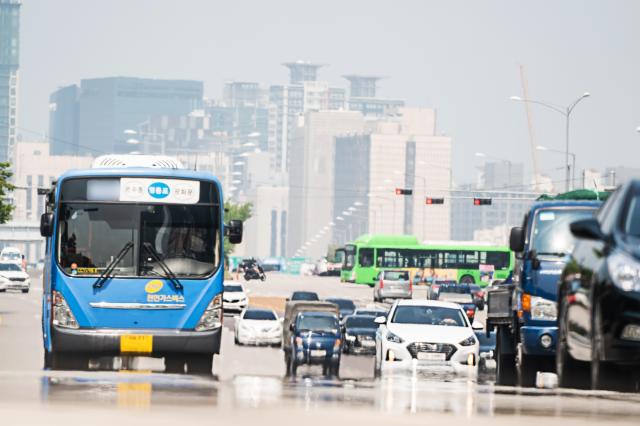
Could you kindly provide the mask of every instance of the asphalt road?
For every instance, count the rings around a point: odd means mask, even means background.
[[[285,378],[283,357],[280,348],[240,347],[233,344],[233,317],[225,317],[222,354],[215,359],[213,378],[164,374],[162,360],[138,359],[133,363],[134,371],[51,372],[42,370],[39,283],[35,278],[31,294],[0,293],[0,425],[72,424],[113,425],[116,421],[126,425],[203,424],[226,422],[237,424],[287,424],[301,422],[308,425],[357,423],[364,424],[443,424],[462,419],[479,425],[524,424],[546,425],[597,424],[637,424],[640,413],[640,394],[541,389],[522,389],[494,386],[491,376],[478,378],[471,376],[456,377],[443,372],[410,372],[373,379],[371,357],[345,356],[338,379],[324,379],[319,369],[305,369],[297,379]],[[255,281],[248,284],[254,303],[278,304],[296,288],[317,291],[321,297],[337,296],[353,298],[360,305],[371,304],[371,288],[339,283],[336,278],[294,277],[272,274],[265,283]],[[414,297],[425,297],[419,289]]]

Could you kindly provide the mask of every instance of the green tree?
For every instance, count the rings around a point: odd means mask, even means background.
[[[15,207],[12,204],[8,203],[6,199],[9,192],[11,192],[16,188],[9,181],[13,174],[9,169],[11,164],[7,162],[0,162],[0,224],[6,223],[11,219],[11,215]]]
[[[252,215],[252,210],[253,206],[251,202],[245,203],[234,203],[227,201],[224,206],[225,210],[225,223],[227,223],[231,220],[240,220],[246,222]],[[233,252],[235,246],[228,241],[228,238],[225,237],[224,248],[225,259]]]

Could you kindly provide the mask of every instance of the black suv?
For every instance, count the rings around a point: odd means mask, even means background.
[[[558,333],[556,357],[556,364],[560,385],[566,387],[590,387],[594,389],[627,390],[637,390],[640,377],[640,180],[634,180],[620,187],[612,194],[594,218],[579,220],[570,225],[571,232],[578,239],[570,260],[562,273],[558,296]]]

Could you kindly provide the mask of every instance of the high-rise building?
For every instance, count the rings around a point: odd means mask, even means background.
[[[51,144],[52,155],[79,155],[78,136],[78,130],[79,120],[78,116],[80,89],[77,85],[71,85],[57,90],[50,95],[49,106],[49,137]]]
[[[77,128],[76,155],[97,155],[105,153],[128,153],[133,149],[127,142],[130,138],[124,133],[127,129],[136,131],[153,115],[186,115],[195,110],[201,108],[203,95],[203,83],[198,81],[176,80],[164,80],[122,77],[109,77],[82,80],[77,95],[77,122],[75,126],[67,113],[55,114],[59,108],[55,100],[72,96],[74,89],[67,87],[53,93],[50,108],[55,111],[51,116],[50,133],[57,135],[73,134],[72,128]],[[68,153],[67,149],[59,145],[69,145],[63,136],[51,138],[52,153]],[[65,111],[73,110],[70,105],[63,101]]]
[[[350,85],[348,102],[348,109],[355,111],[359,111],[366,116],[382,117],[391,110],[404,106],[404,101],[395,99],[385,99],[377,97],[377,82],[382,78],[377,76],[357,75],[346,75],[342,76],[349,81]]]
[[[289,191],[287,241],[287,254],[292,255],[306,244],[306,254],[315,257],[325,254],[327,246],[331,241],[331,234],[325,229],[334,218],[332,206],[334,197],[334,150],[336,137],[351,134],[361,134],[364,129],[364,118],[359,112],[345,111],[308,111],[296,124],[292,138],[289,177]]]
[[[522,190],[524,178],[524,167],[522,163],[514,163],[510,161],[503,161],[495,162],[491,161],[484,164],[484,189],[491,189]]]
[[[0,161],[5,162],[10,160],[12,154],[11,152],[16,142],[18,73],[19,65],[19,40],[20,8],[21,4],[20,0],[0,0]]]
[[[326,82],[317,81],[317,71],[322,65],[299,61],[284,64],[290,71],[289,85],[272,85],[269,89],[269,128],[268,149],[273,155],[273,162],[272,167],[283,172],[287,172],[289,165],[290,139],[292,131],[297,125],[297,120],[300,115],[307,111],[340,110],[345,108],[345,90],[341,88],[330,87]]]
[[[398,113],[378,120],[367,134],[343,136],[336,138],[335,156],[333,217],[339,217],[334,226],[334,242],[342,244],[366,232],[382,234],[412,234],[423,240],[445,240],[449,238],[450,215],[450,202],[439,205],[426,205],[426,197],[443,197],[448,195],[451,179],[451,138],[442,136],[435,136],[435,113],[434,109],[412,108],[399,108]],[[411,190],[409,194],[396,194],[397,189]],[[359,159],[355,168],[353,158]]]

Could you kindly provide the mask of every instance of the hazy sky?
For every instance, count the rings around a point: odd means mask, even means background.
[[[405,99],[409,105],[435,107],[438,112],[438,131],[453,137],[454,176],[457,182],[472,181],[483,160],[474,156],[477,151],[527,164],[529,175],[531,160],[524,105],[509,100],[509,96],[522,94],[518,64],[526,66],[531,98],[566,105],[587,90],[593,95],[577,107],[572,118],[572,150],[577,156],[578,168],[617,165],[640,167],[640,134],[634,130],[640,125],[640,1],[532,0],[350,1],[202,0],[23,0],[21,27],[20,127],[25,139],[48,130],[48,96],[56,87],[76,83],[81,79],[114,75],[203,80],[207,97],[220,97],[225,79],[248,80],[266,84],[287,82],[287,71],[280,63],[300,59],[328,64],[319,77],[336,85],[347,86],[340,76],[347,73],[365,73],[386,76],[379,86],[381,96]],[[564,151],[564,119],[560,114],[540,107],[532,107],[536,143]],[[562,154],[540,153],[541,169],[562,181]]]

